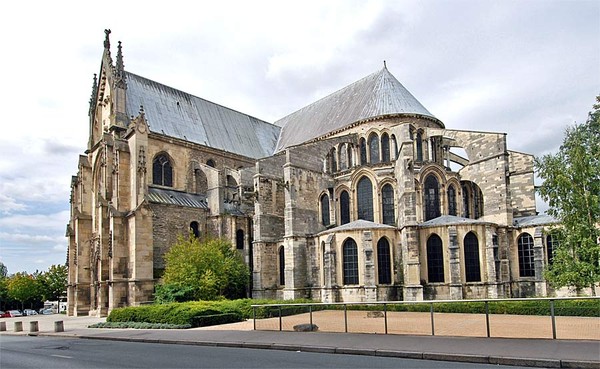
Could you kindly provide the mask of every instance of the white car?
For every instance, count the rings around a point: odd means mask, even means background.
[[[24,309],[23,311],[23,315],[27,316],[32,315],[38,315],[38,314],[35,310],[31,309]]]

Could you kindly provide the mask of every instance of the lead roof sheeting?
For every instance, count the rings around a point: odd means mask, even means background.
[[[275,124],[283,127],[276,147],[275,152],[281,151],[287,147],[303,143],[362,120],[386,115],[401,114],[415,114],[436,118],[384,67],[383,69],[364,78],[338,91],[279,120]]]
[[[513,221],[513,225],[517,227],[527,227],[541,225],[545,225],[549,224],[558,223],[558,221],[552,217],[548,215],[544,214],[539,215],[522,217],[514,218]]]
[[[269,156],[273,153],[281,127],[274,125],[225,107],[144,78],[131,73],[127,73],[127,116],[137,116],[142,105],[151,131],[157,133],[177,138],[256,159]]]
[[[195,208],[208,209],[206,198],[204,195],[194,194],[172,190],[150,187],[147,196],[148,201],[152,203],[174,205]]]

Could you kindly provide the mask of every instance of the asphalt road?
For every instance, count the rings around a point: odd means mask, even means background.
[[[0,336],[0,369],[19,368],[40,368],[44,369],[57,368],[65,369],[78,368],[482,368],[520,368],[513,366],[500,366],[496,365],[392,358],[350,355],[298,352],[288,351],[194,346],[188,345],[142,343],[102,340],[90,340],[50,337],[16,336]]]

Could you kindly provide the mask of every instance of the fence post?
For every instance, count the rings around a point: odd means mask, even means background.
[[[256,306],[254,306],[253,309],[253,330],[256,330]]]
[[[282,331],[282,316],[281,305],[278,306],[279,316],[279,331]]]
[[[312,305],[309,305],[309,310],[310,322],[311,328],[312,330],[313,322],[312,307]]]
[[[384,318],[385,330],[385,334],[388,334],[388,329],[387,312],[387,304],[384,304]]]
[[[554,304],[554,300],[550,300],[550,309],[551,315],[552,329],[553,339],[556,339],[556,328],[555,317]]]
[[[436,335],[435,334],[434,325],[434,305],[432,302],[430,308],[431,322],[431,326],[432,336]]]
[[[344,312],[345,328],[345,333],[349,332],[348,331],[348,327],[347,314],[347,306],[348,305],[344,304]]]
[[[485,305],[486,323],[487,337],[490,338],[490,331],[489,314],[489,306],[488,301],[485,301]]]

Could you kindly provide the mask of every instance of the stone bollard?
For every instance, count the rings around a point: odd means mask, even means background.
[[[14,330],[15,332],[19,332],[23,331],[23,325],[21,321],[18,321],[14,322]]]
[[[30,321],[30,331],[31,333],[38,332],[39,330],[39,328],[38,321]]]
[[[54,332],[64,332],[64,326],[63,321],[55,321],[54,324]]]
[[[6,322],[2,321],[1,323],[0,321],[0,331],[6,331]]]

